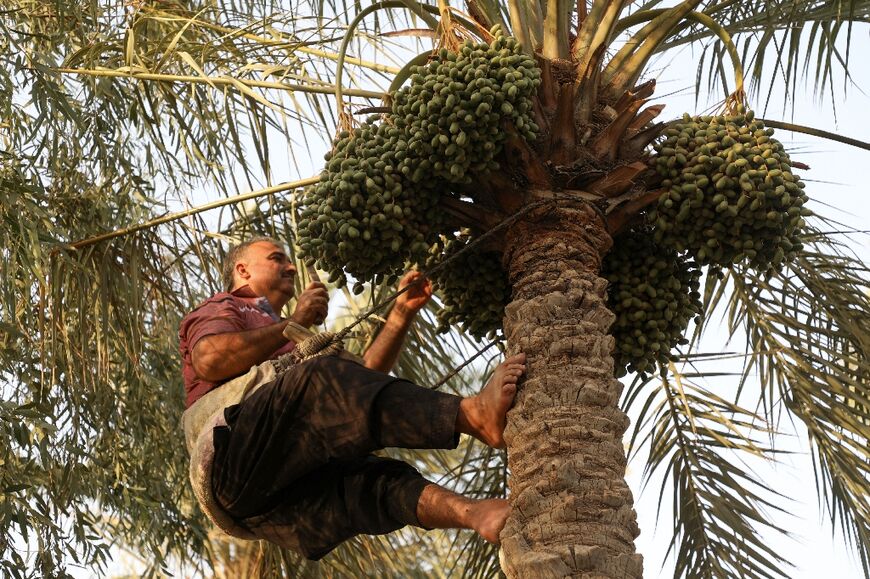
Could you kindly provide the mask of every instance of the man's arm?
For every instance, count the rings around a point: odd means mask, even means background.
[[[384,372],[388,372],[393,368],[406,336],[418,311],[428,302],[432,294],[432,286],[429,280],[423,279],[406,292],[398,297],[388,316],[385,324],[363,356],[364,365],[368,368]],[[399,285],[400,290],[423,277],[420,272],[409,272],[404,276]]]
[[[273,353],[289,342],[282,333],[289,321],[285,320],[262,328],[210,335],[202,338],[195,344],[191,353],[191,361],[194,369],[199,377],[212,382],[222,381],[239,375],[270,358]],[[328,297],[324,284],[312,281],[299,297],[295,310],[290,319],[304,327],[312,325],[315,321],[324,319],[328,311]]]
[[[281,334],[288,323],[286,320],[265,327],[236,332],[209,335],[199,340],[195,345],[191,353],[191,362],[198,376],[211,382],[223,381],[246,372],[253,366],[261,363],[266,360],[277,350],[289,341]]]

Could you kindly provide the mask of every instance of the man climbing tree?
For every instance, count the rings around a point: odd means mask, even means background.
[[[641,578],[643,570],[632,491],[625,479],[626,441],[647,475],[662,476],[659,522],[673,534],[668,553],[678,578],[791,577],[790,556],[769,538],[795,529],[776,520],[793,494],[745,465],[784,457],[779,425],[800,427],[810,450],[820,505],[870,576],[870,431],[870,281],[842,226],[814,212],[836,203],[824,183],[841,175],[810,172],[777,130],[793,130],[870,149],[870,144],[815,128],[775,120],[779,93],[790,109],[812,79],[820,95],[855,82],[846,65],[866,46],[867,2],[810,2],[501,0],[345,2],[26,2],[14,0],[0,12],[0,105],[0,190],[5,290],[0,297],[0,464],[0,576],[61,576],[67,560],[98,570],[114,545],[126,545],[148,560],[151,575],[175,563],[219,566],[208,528],[179,478],[188,457],[174,441],[181,407],[174,336],[179,319],[212,288],[202,246],[241,232],[280,232],[337,285],[352,277],[357,291],[385,292],[412,263],[424,269],[440,290],[442,327],[499,337],[528,360],[504,433],[507,461],[473,447],[451,477],[472,492],[509,485],[511,505],[498,552],[475,542],[396,538],[352,543],[320,564],[323,575],[396,576],[452,558],[457,575],[521,577]],[[307,574],[303,563],[282,549],[260,549],[266,576]],[[450,367],[449,352],[431,339],[418,341],[416,383],[432,368]],[[676,104],[656,55],[679,54],[674,88],[697,84],[696,103]],[[291,182],[324,135],[335,136],[319,175]],[[269,186],[167,214],[199,197],[207,183],[232,196],[243,183]],[[200,398],[190,410],[208,408],[215,392],[247,393],[234,378]],[[249,371],[252,386],[277,380],[273,366],[259,361]],[[228,205],[235,209],[217,221],[191,217]],[[711,348],[701,344],[705,327],[724,333]],[[412,53],[395,36],[421,39]],[[241,410],[229,433],[230,445],[241,428]],[[629,435],[628,407],[637,417]]]
[[[479,395],[464,399],[421,387],[388,375],[417,312],[431,299],[432,286],[418,271],[405,274],[400,287],[414,286],[399,296],[380,333],[363,357],[363,364],[335,356],[319,356],[278,371],[273,379],[251,385],[251,368],[290,356],[296,345],[284,336],[290,322],[306,327],[326,318],[328,298],[324,284],[312,281],[298,299],[296,309],[288,320],[277,315],[294,295],[295,266],[277,240],[260,237],[243,243],[229,251],[223,271],[226,290],[207,300],[183,320],[179,333],[188,410],[184,415],[187,440],[196,440],[195,465],[206,446],[212,474],[205,495],[212,494],[219,513],[203,505],[224,529],[242,538],[261,538],[295,550],[314,560],[321,558],[341,542],[358,534],[385,534],[409,524],[424,528],[469,528],[496,544],[510,508],[504,499],[471,500],[424,480],[414,468],[400,461],[369,454],[384,447],[423,448],[455,448],[459,433],[468,434],[495,448],[504,446],[505,417],[524,369],[524,354],[513,355],[502,363]],[[246,380],[241,402],[222,408],[229,388]],[[206,421],[194,417],[212,414]]]

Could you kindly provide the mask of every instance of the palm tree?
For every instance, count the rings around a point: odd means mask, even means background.
[[[454,224],[477,236],[510,218],[486,248],[500,254],[513,294],[502,325],[508,349],[526,351],[530,367],[506,431],[512,514],[502,535],[501,569],[511,577],[582,576],[638,577],[643,569],[633,543],[638,532],[631,493],[623,480],[626,461],[622,440],[628,425],[613,361],[612,310],[601,264],[623,246],[668,187],[649,170],[649,146],[674,125],[655,122],[663,107],[646,105],[656,87],[646,76],[652,56],[690,44],[704,49],[697,76],[722,85],[730,106],[745,102],[742,69],[747,64],[752,88],[763,96],[772,69],[792,94],[811,64],[819,87],[833,90],[833,71],[848,71],[853,23],[868,22],[868,3],[686,1],[664,8],[659,3],[468,0],[464,11],[408,0],[388,0],[368,7],[316,2],[291,7],[254,3],[12,3],[0,15],[5,39],[1,74],[4,148],[0,157],[4,278],[11,281],[0,302],[2,373],[9,378],[0,408],[4,573],[54,575],[65,556],[99,566],[108,552],[101,535],[127,541],[154,561],[154,572],[169,558],[196,563],[222,559],[186,487],[183,451],[174,444],[181,402],[172,337],[181,314],[217,285],[212,276],[222,240],[264,230],[295,239],[297,191],[317,178],[275,185],[274,138],[287,139],[294,166],[308,165],[307,140],[349,124],[350,98],[370,106],[409,77],[408,34],[451,46],[457,35],[482,37],[495,25],[514,36],[542,70],[533,113],[541,131],[533,142],[509,132],[499,162],[511,170],[483,175],[442,198]],[[700,386],[706,354],[692,341],[653,371],[636,375],[623,400],[642,409],[632,440],[650,443],[649,470],[664,466],[673,483],[677,576],[783,576],[785,563],[756,531],[770,525],[764,511],[779,504],[740,462],[742,456],[775,457],[772,433],[782,412],[805,426],[812,442],[819,494],[870,574],[870,504],[868,500],[868,283],[864,266],[830,235],[823,219],[799,232],[802,249],[779,271],[758,272],[740,261],[705,276],[697,335],[716,310],[726,312],[730,334],[746,333],[740,382],[757,372],[763,387],[755,412]],[[459,560],[467,574],[492,575],[496,552],[477,543],[448,545],[412,534],[348,544],[319,568],[325,574],[402,573],[423,559],[438,567],[445,554]],[[437,453],[423,469],[451,467],[457,485],[499,493],[505,464],[472,446],[464,467]],[[400,370],[423,384],[449,369],[452,351],[442,345],[425,324]],[[256,190],[149,222],[179,191],[211,183],[219,191]],[[293,570],[296,557],[265,547],[255,555],[260,568]],[[231,209],[227,220],[203,222],[201,212],[220,204]],[[386,284],[374,284],[368,298],[380,303]],[[767,126],[819,132],[767,119]],[[31,560],[17,555],[23,545],[35,548]],[[487,476],[468,478],[469,464]],[[728,67],[735,68],[735,85],[726,81]]]

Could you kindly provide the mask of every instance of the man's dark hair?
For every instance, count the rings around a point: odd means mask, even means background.
[[[261,242],[268,242],[280,247],[284,247],[283,243],[271,237],[265,236],[257,236],[231,247],[224,259],[222,267],[222,280],[225,291],[229,292],[233,290],[234,278],[234,270],[235,266],[244,254],[247,248],[256,243]]]

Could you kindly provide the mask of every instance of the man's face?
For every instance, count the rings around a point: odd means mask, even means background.
[[[272,297],[282,297],[288,300],[294,295],[294,281],[296,269],[283,248],[270,242],[263,241],[255,243],[248,247],[236,265],[235,271],[237,280],[237,287],[248,284],[254,292],[261,296]]]

